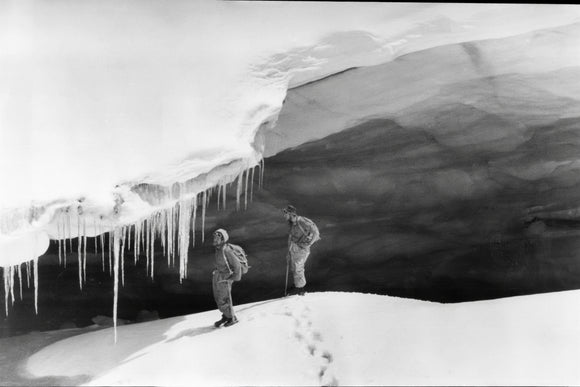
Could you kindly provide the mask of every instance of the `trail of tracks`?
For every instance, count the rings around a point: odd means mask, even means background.
[[[305,297],[295,296],[285,304],[285,315],[294,319],[294,336],[298,342],[304,345],[304,346],[319,368],[318,374],[320,385],[325,386],[338,386],[339,382],[332,371],[333,356],[331,352],[325,348],[324,339],[322,333],[314,327],[311,317],[311,311]]]

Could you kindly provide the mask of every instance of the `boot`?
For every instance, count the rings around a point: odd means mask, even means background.
[[[227,320],[225,324],[224,323],[224,327],[228,327],[233,325],[237,323],[238,322],[237,318],[233,317],[235,318],[227,319]]]
[[[293,287],[288,291],[288,295],[295,295],[304,296],[305,292],[305,287],[297,288],[299,287]]]
[[[223,313],[221,319],[215,322],[214,325],[217,328],[221,326],[222,324],[226,323],[231,319],[228,319]]]

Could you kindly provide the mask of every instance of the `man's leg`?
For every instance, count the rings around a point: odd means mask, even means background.
[[[226,281],[222,282],[224,280],[218,278],[216,285],[216,301],[218,308],[224,315],[227,319],[232,319],[233,315],[233,309],[231,301],[230,292],[230,281]]]
[[[297,293],[303,292],[303,288],[304,288],[306,284],[305,271],[305,264],[307,260],[309,255],[309,251],[305,249],[297,249],[292,250],[291,261],[291,265],[293,276],[295,291]]]
[[[214,299],[219,310],[222,312],[222,316],[220,320],[216,321],[214,324],[215,328],[220,326],[228,321],[228,319],[223,313],[222,308],[220,302],[220,291],[218,287],[219,276],[217,272],[214,272],[212,279],[212,286]]]
[[[231,295],[231,291],[233,286],[233,281],[229,281],[225,284],[227,284],[228,290],[228,306],[230,313],[231,317],[228,320],[223,326],[228,327],[237,323],[238,321],[237,317],[235,315],[233,304],[233,300]]]

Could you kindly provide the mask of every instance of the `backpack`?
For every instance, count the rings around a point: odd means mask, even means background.
[[[237,259],[239,262],[241,266],[241,274],[243,275],[247,273],[250,267],[248,263],[247,256],[245,252],[242,247],[234,244],[228,243],[227,245],[231,250],[234,254],[233,254]],[[226,263],[227,265],[227,261],[226,259]]]
[[[310,219],[305,217],[301,217],[304,222],[308,225],[314,234],[314,237],[311,243],[312,245],[316,242],[321,239],[319,230],[316,224]],[[297,224],[300,229],[305,236],[307,234],[300,224],[299,221]]]

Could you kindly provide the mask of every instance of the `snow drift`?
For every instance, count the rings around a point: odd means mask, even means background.
[[[580,355],[580,291],[564,292],[449,305],[366,294],[346,293],[320,293],[237,306],[240,323],[229,328],[215,329],[211,323],[220,316],[216,311],[119,327],[119,343],[113,344],[111,328],[66,339],[49,346],[30,357],[26,366],[28,377],[85,377],[90,385],[421,385],[577,385],[580,381],[577,359]]]

